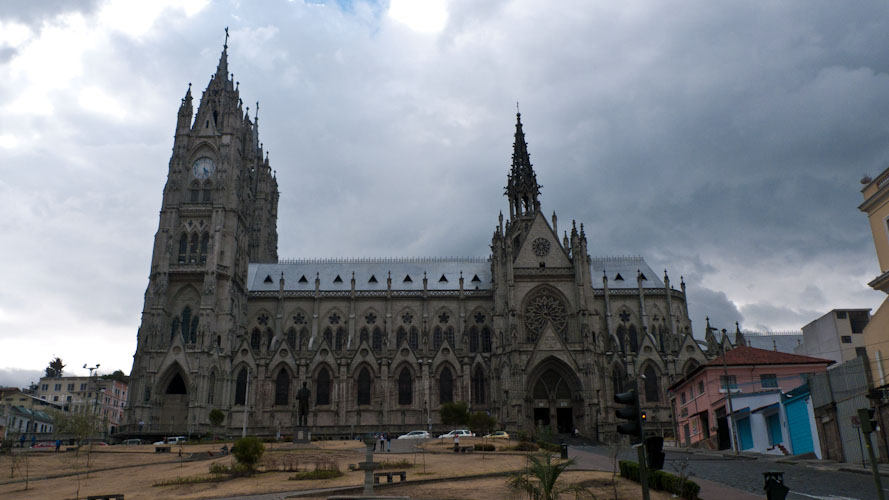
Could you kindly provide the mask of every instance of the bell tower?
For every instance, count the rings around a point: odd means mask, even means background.
[[[237,347],[238,329],[246,315],[248,262],[275,262],[277,258],[277,206],[279,193],[276,179],[258,136],[258,103],[252,119],[248,108],[244,108],[234,76],[228,73],[228,29],[216,71],[202,94],[194,114],[191,83],[181,101],[154,245],[132,373],[135,386],[130,389],[129,423],[143,422],[143,432],[158,428],[186,430],[191,423],[205,421],[210,408],[227,406],[226,398],[232,348]]]

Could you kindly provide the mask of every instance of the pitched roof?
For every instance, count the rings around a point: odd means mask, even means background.
[[[789,364],[831,364],[835,361],[825,359],[812,357],[745,346],[740,346],[730,350],[725,353],[725,363],[732,366],[743,365],[766,365]],[[723,363],[723,356],[719,356],[706,364],[706,366],[721,366]]]

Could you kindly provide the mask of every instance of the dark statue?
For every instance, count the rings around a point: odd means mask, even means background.
[[[298,402],[298,426],[307,426],[309,403],[311,392],[307,387],[307,383],[303,381],[302,388],[297,391],[296,398]]]

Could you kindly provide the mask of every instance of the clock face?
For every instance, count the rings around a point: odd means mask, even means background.
[[[205,179],[211,176],[216,171],[216,166],[212,159],[205,157],[201,157],[194,162],[193,167],[193,176],[199,179]]]
[[[548,239],[542,238],[538,238],[532,241],[532,249],[535,255],[539,257],[545,256],[549,253],[551,245]]]

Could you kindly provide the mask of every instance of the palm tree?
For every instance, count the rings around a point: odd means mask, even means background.
[[[509,482],[510,486],[517,490],[527,492],[531,500],[556,500],[564,493],[574,493],[575,498],[594,498],[593,494],[579,485],[573,484],[565,486],[556,484],[561,474],[569,467],[575,463],[574,459],[562,461],[553,461],[551,453],[542,453],[537,455],[528,455],[528,463],[525,468],[513,475]]]

